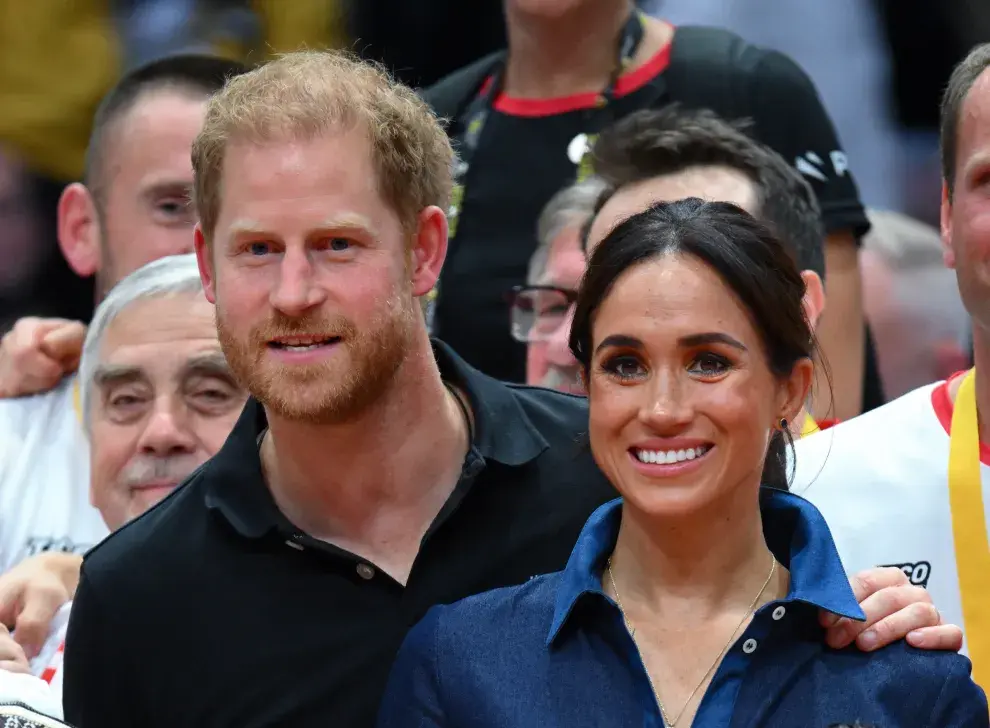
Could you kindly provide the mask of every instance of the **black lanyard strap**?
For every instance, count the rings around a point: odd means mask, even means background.
[[[466,170],[476,149],[490,109],[501,92],[504,79],[505,64],[503,60],[497,65],[479,93],[475,97],[461,116],[461,130],[458,148],[461,163],[460,168],[462,172]],[[633,11],[624,24],[617,47],[617,62],[608,84],[602,92],[600,108],[606,107],[614,101],[618,82],[625,70],[632,62],[641,45],[645,32],[644,15],[639,11]]]
[[[500,60],[481,89],[459,117],[460,125],[455,144],[459,159],[455,171],[451,203],[448,213],[449,232],[448,238],[451,243],[456,238],[460,214],[466,197],[467,175],[475,152],[478,147],[488,114],[502,89],[506,61]],[[645,34],[645,17],[640,11],[634,10],[623,25],[617,44],[617,62],[607,85],[600,95],[601,101],[594,111],[600,111],[610,106],[614,100],[618,82],[624,72],[633,60],[641,45]],[[434,319],[439,291],[439,282],[428,295],[425,312],[428,329],[435,334]]]

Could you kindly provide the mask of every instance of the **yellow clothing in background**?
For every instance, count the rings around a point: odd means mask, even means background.
[[[267,46],[263,51],[263,57],[276,53],[283,53],[308,48],[312,50],[343,47],[348,41],[343,15],[344,0],[293,0],[289,2],[282,0],[252,0],[251,4],[261,21]]]
[[[101,98],[115,81],[119,73],[118,51],[109,9],[109,0],[0,0],[0,146],[9,146],[36,173],[58,180],[74,180],[80,177],[93,114]]]
[[[109,0],[0,0],[0,145],[9,147],[36,173],[55,180],[69,181],[81,178],[92,118],[100,101],[120,75],[120,52]],[[318,49],[342,46],[347,41],[342,14],[343,0],[252,0],[251,5],[260,20],[264,35],[263,48],[234,50],[218,45],[218,52],[258,63],[272,55],[304,48]]]

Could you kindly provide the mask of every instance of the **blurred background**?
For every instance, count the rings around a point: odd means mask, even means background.
[[[0,0],[0,333],[22,315],[59,316],[88,321],[93,305],[92,282],[74,277],[58,252],[54,220],[58,195],[65,184],[81,177],[90,121],[101,97],[125,69],[176,51],[206,49],[252,61],[299,48],[348,47],[365,57],[381,61],[410,86],[423,87],[465,64],[505,45],[500,0]],[[939,182],[937,147],[938,98],[953,65],[977,42],[990,40],[990,0],[642,0],[643,9],[678,24],[697,23],[729,27],[753,42],[778,49],[795,58],[813,78],[837,127],[865,203],[873,208],[902,212],[937,225]]]

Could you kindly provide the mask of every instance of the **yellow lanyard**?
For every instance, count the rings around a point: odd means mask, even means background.
[[[82,425],[83,419],[80,385],[78,375],[73,383],[72,400],[73,406],[78,422]]]
[[[969,655],[973,665],[973,680],[982,686],[990,685],[984,678],[984,670],[990,677],[990,551],[982,491],[979,433],[975,389],[975,368],[965,375],[958,390],[951,422],[948,482],[954,544],[965,634]]]
[[[813,434],[819,430],[818,424],[810,414],[806,414],[805,418],[802,424],[800,434],[802,438],[806,437]]]

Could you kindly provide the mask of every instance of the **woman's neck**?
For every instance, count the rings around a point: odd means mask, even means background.
[[[721,613],[747,608],[769,577],[774,559],[764,539],[759,506],[754,487],[738,486],[727,499],[688,516],[672,516],[661,519],[641,511],[627,501],[623,506],[622,521],[610,567],[625,609],[678,619],[690,614],[691,621],[702,621]],[[774,579],[765,592],[777,597],[775,589],[781,582]],[[786,585],[786,571],[777,566],[783,577]]]
[[[561,16],[548,17],[525,13],[511,1],[506,4],[506,16],[509,50],[505,73],[504,90],[510,96],[522,98],[550,98],[588,92],[598,92],[605,88],[616,70],[619,36],[633,8],[631,0],[607,0],[603,2],[588,2]],[[667,27],[657,21],[648,21],[644,38],[634,59],[633,66],[639,65],[662,47],[658,26]]]

